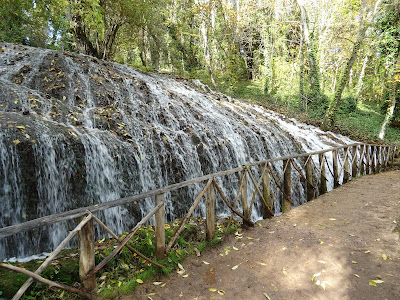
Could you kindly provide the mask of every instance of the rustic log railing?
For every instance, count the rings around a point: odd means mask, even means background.
[[[21,232],[71,219],[78,219],[79,223],[47,258],[34,273],[8,264],[0,263],[0,267],[27,274],[30,277],[12,299],[19,299],[34,280],[71,292],[88,299],[94,299],[92,292],[96,287],[95,274],[100,271],[103,267],[125,247],[142,258],[159,267],[164,267],[135,250],[132,246],[127,244],[139,229],[155,215],[155,255],[157,259],[161,259],[170,251],[190,217],[205,195],[206,201],[206,240],[212,239],[215,232],[215,218],[216,192],[232,213],[230,220],[235,215],[239,216],[247,226],[254,226],[251,216],[258,195],[263,217],[267,218],[279,213],[284,213],[290,210],[293,205],[312,200],[317,196],[326,193],[329,187],[334,188],[355,177],[379,172],[386,169],[399,153],[400,146],[375,145],[355,143],[318,151],[271,159],[255,162],[233,169],[203,176],[157,189],[137,195],[81,208],[40,218],[11,226],[0,228],[0,238],[4,238]],[[154,196],[154,209],[150,212],[122,239],[118,238],[108,227],[92,213],[142,200]],[[79,266],[79,272],[84,289],[83,291],[51,281],[40,276],[42,272],[69,242],[76,233],[78,235],[80,259]],[[204,187],[198,195],[167,245],[165,239],[165,193],[204,182]],[[113,251],[96,266],[94,258],[94,235],[93,222],[97,222],[103,229],[119,242]],[[233,174],[238,174],[240,183],[236,196],[231,203],[215,179]],[[295,202],[295,196],[292,187],[300,184],[304,189],[304,200]],[[282,160],[282,169],[277,172],[277,165]],[[260,174],[257,181],[253,172]],[[249,194],[250,185],[255,189]],[[241,199],[241,207],[237,207]],[[252,194],[250,202],[248,197]]]

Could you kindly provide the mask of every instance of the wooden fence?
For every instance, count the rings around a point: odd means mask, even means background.
[[[261,201],[263,218],[271,217],[278,212],[284,213],[290,210],[294,203],[292,199],[293,185],[301,183],[307,202],[319,195],[326,193],[329,185],[336,187],[355,177],[379,172],[386,169],[399,153],[399,146],[385,146],[356,143],[319,151],[266,160],[252,163],[233,169],[203,176],[157,189],[137,195],[81,208],[40,218],[0,229],[0,238],[4,238],[17,233],[67,220],[78,219],[78,224],[49,256],[34,273],[8,264],[0,263],[0,267],[26,274],[30,277],[12,299],[19,299],[34,280],[74,293],[88,299],[96,299],[91,293],[96,287],[96,280],[95,275],[114,257],[125,247],[142,258],[159,267],[163,266],[146,257],[127,244],[139,229],[155,215],[155,232],[156,258],[161,259],[170,251],[190,217],[204,196],[206,204],[206,239],[212,239],[215,231],[215,207],[217,194],[232,212],[231,219],[234,214],[240,217],[246,225],[253,226],[251,215],[256,198]],[[154,197],[154,207],[122,240],[92,213],[110,208],[144,200],[150,197]],[[79,248],[79,274],[85,290],[81,290],[51,281],[40,276],[41,272],[50,264],[74,236],[78,234]],[[167,245],[165,239],[165,194],[191,185],[204,183],[204,185]],[[98,223],[106,232],[120,243],[105,259],[95,266],[94,247],[94,222]],[[240,178],[236,197],[230,202],[215,179],[233,174],[238,174]],[[273,164],[282,161],[282,170],[274,172]],[[252,173],[258,173],[258,178]],[[327,178],[332,178],[329,183]],[[252,195],[250,200],[247,195]]]

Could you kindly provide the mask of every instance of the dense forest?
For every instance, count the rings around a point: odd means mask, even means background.
[[[398,97],[400,70],[400,0],[183,0],[1,0],[0,13],[0,40],[38,47],[78,52],[140,68],[146,71],[158,71],[188,78],[198,78],[215,89],[239,97],[245,94],[253,100],[270,107],[313,118],[325,130],[332,129],[338,124],[351,120],[368,134],[373,134],[375,138],[383,139],[386,132],[400,124],[400,109],[396,102]],[[379,116],[374,133],[368,133],[374,114]],[[393,136],[388,140],[398,140],[398,132]]]

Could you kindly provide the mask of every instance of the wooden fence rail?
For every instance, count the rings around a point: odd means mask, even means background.
[[[230,220],[235,215],[239,216],[247,226],[254,226],[251,216],[258,198],[263,218],[268,218],[279,212],[285,213],[290,210],[295,203],[293,186],[304,186],[304,201],[309,201],[328,191],[328,186],[337,187],[355,177],[379,172],[386,169],[399,153],[399,146],[374,145],[358,143],[354,143],[319,151],[254,162],[244,166],[229,170],[207,175],[164,187],[137,195],[73,210],[40,218],[19,224],[6,227],[0,229],[0,238],[5,238],[14,234],[71,219],[79,219],[79,223],[34,273],[6,264],[0,264],[0,267],[27,274],[31,276],[15,295],[14,300],[19,299],[34,280],[72,292],[88,299],[93,299],[92,291],[96,288],[95,274],[100,270],[125,247],[150,263],[162,268],[163,266],[137,251],[128,243],[138,230],[149,221],[151,217],[155,216],[154,236],[155,242],[155,255],[157,259],[161,259],[171,250],[185,225],[204,196],[206,205],[206,239],[211,240],[215,232],[215,210],[217,195],[230,210],[232,214]],[[69,287],[44,279],[40,274],[70,241],[74,235],[78,235],[80,259],[79,266],[79,273],[84,287],[84,291]],[[150,212],[122,239],[118,238],[108,227],[92,213],[146,199],[154,196],[154,209]],[[198,195],[167,245],[165,238],[165,194],[178,189],[205,182],[204,187]],[[96,222],[119,243],[112,252],[96,266],[94,259],[94,222]],[[215,179],[223,177],[238,173],[240,185],[237,190],[237,196],[230,202]],[[282,170],[274,172],[278,164],[272,165],[282,160]],[[252,173],[260,174],[258,178]],[[241,207],[237,207],[240,199]],[[250,202],[248,196],[252,194]],[[252,187],[254,192],[249,193]]]

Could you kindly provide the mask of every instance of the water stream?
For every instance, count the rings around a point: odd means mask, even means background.
[[[207,91],[204,87],[170,75],[143,73],[123,65],[102,61],[86,56],[0,43],[0,94],[0,228],[75,208],[116,199],[218,171],[234,168],[250,162],[328,148],[352,141],[346,137],[325,133],[316,128],[285,117],[256,105],[243,103],[220,94]],[[0,240],[0,260],[13,257],[21,258],[54,249],[73,226],[74,222],[65,222]],[[152,208],[154,199],[146,199],[145,201],[107,210],[98,216],[114,231],[120,233],[129,229]],[[166,194],[166,216],[168,221],[183,216],[203,186],[198,184]],[[238,192],[239,176],[233,175],[217,180],[228,197]],[[302,185],[293,173],[295,187],[293,198],[295,204],[303,203],[305,199]],[[226,206],[218,199],[217,212],[222,216],[229,214]],[[260,204],[254,206],[253,219],[260,219]],[[195,212],[199,216],[205,216],[205,207],[202,203]],[[282,172],[282,162],[277,162],[273,166],[277,173]],[[275,196],[275,210],[279,212],[279,196]],[[253,173],[257,178],[260,171],[254,169]],[[97,228],[97,236],[105,235]],[[332,188],[332,177],[328,186]]]

